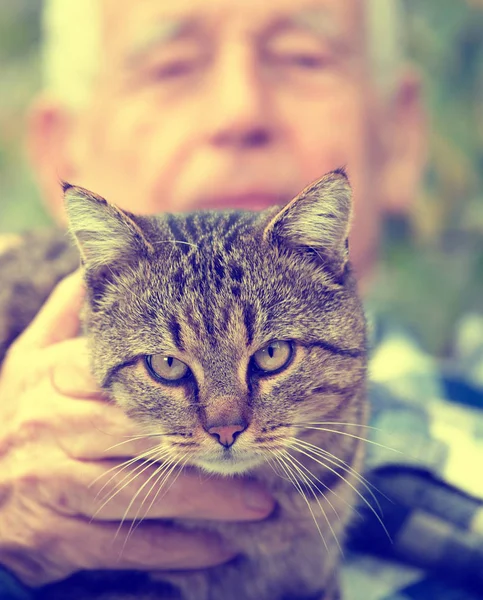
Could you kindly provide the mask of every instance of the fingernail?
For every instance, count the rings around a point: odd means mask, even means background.
[[[267,514],[273,510],[274,504],[274,500],[267,491],[266,491],[255,482],[246,482],[243,494],[244,505],[251,510],[257,512]]]

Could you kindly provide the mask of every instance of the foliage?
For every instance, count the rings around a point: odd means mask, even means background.
[[[483,312],[483,0],[407,0],[408,30],[408,52],[421,71],[429,120],[429,161],[423,191],[415,203],[408,223],[387,222],[383,256],[383,266],[377,288],[377,303],[381,311],[398,318],[411,326],[429,350],[439,354],[450,354],[454,332],[462,315],[469,311]]]

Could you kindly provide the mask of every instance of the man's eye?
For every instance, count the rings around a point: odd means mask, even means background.
[[[329,65],[333,57],[333,53],[328,43],[312,35],[299,31],[290,31],[281,33],[268,40],[265,49],[266,55],[268,59],[274,66],[284,69],[306,71],[321,71]]]
[[[328,65],[327,57],[321,55],[305,53],[293,53],[291,54],[282,54],[277,57],[277,61],[281,66],[313,70],[321,69]]]
[[[154,66],[151,70],[152,76],[156,79],[166,80],[180,78],[188,76],[194,73],[198,65],[197,61],[183,59],[185,60],[176,60]]]

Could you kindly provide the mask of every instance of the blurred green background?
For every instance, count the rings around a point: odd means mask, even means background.
[[[470,311],[483,312],[483,0],[407,0],[408,36],[408,53],[423,74],[424,90],[430,121],[430,158],[424,184],[409,219],[388,218],[385,228],[380,274],[373,293],[379,312],[396,317],[418,334],[425,348],[442,357],[451,353],[455,330],[462,316]],[[41,0],[0,0],[0,231],[18,231],[29,227],[48,224],[49,220],[42,208],[34,181],[26,160],[24,142],[25,112],[31,98],[40,85],[39,56]]]

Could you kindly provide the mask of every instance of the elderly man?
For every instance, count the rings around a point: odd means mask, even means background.
[[[417,78],[398,61],[396,3],[386,0],[184,0],[174,3],[163,0],[85,0],[76,3],[60,0],[46,3],[46,87],[33,106],[29,127],[31,153],[44,198],[58,222],[65,222],[58,178],[80,184],[137,213],[229,207],[259,209],[285,201],[325,172],[345,164],[356,192],[351,254],[363,285],[368,284],[376,257],[380,223],[384,209],[403,211],[416,192],[425,156]],[[149,570],[205,568],[231,559],[231,550],[208,534],[187,534],[152,520],[135,529],[121,555],[115,536],[135,484],[124,486],[102,514],[97,514],[89,484],[140,450],[134,441],[118,446],[134,433],[117,408],[104,402],[89,375],[77,332],[81,285],[76,277],[63,281],[4,362],[0,383],[0,562],[28,586],[41,586],[82,569],[140,569]],[[148,518],[192,517],[227,520],[262,520],[273,508],[271,498],[249,481],[212,479],[204,482],[183,473],[161,502],[150,507]],[[150,475],[139,474],[137,487]]]

